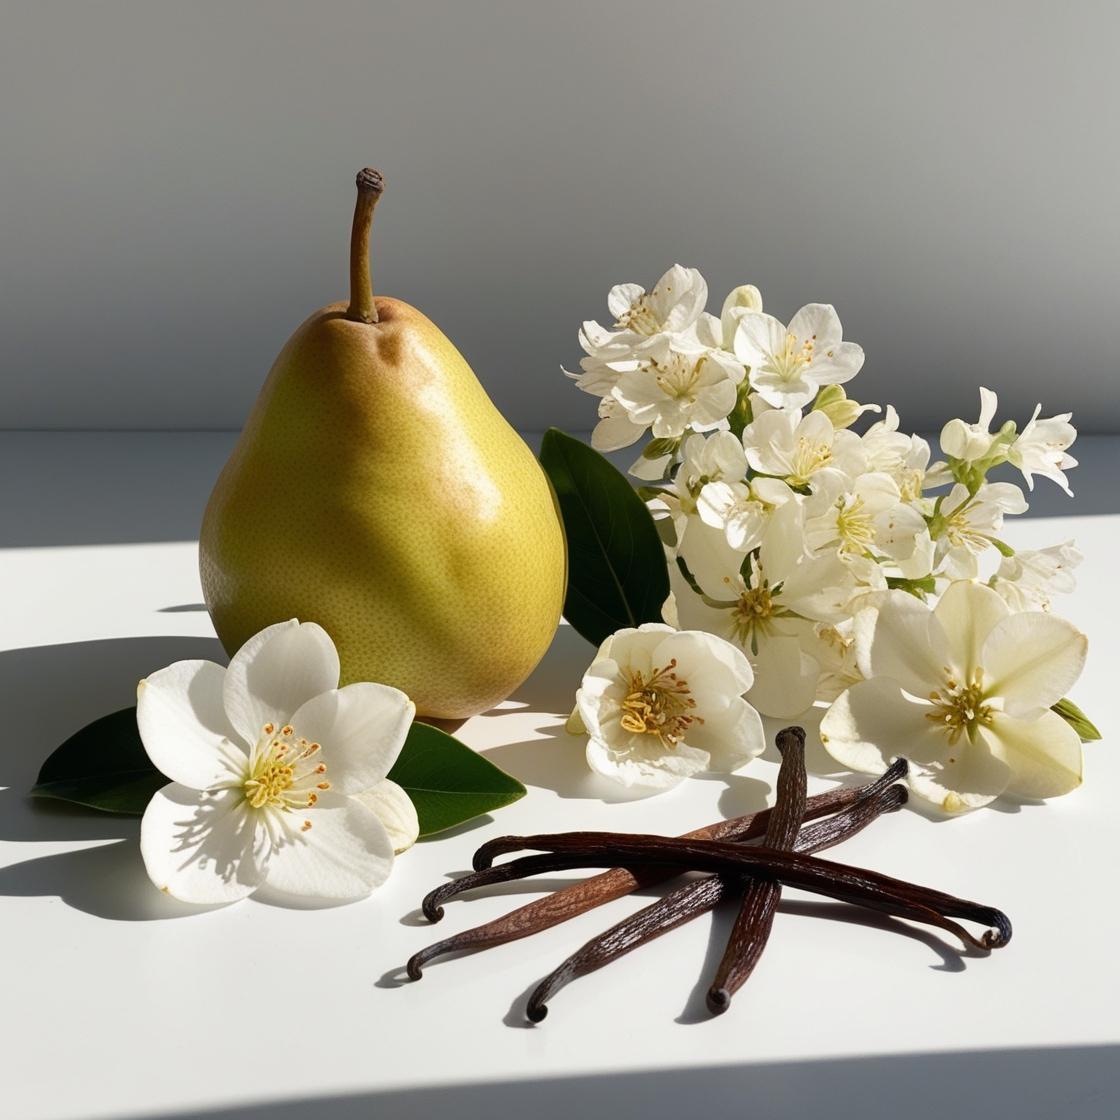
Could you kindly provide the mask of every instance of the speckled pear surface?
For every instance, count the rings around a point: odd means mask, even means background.
[[[565,590],[566,558],[563,533],[549,483],[532,453],[496,409],[463,357],[435,325],[415,308],[390,297],[372,299],[374,323],[350,319],[355,303],[327,306],[304,321],[279,355],[207,506],[200,536],[200,567],[204,594],[218,635],[229,653],[266,625],[291,617],[318,622],[330,633],[340,652],[343,683],[371,679],[405,690],[423,716],[455,719],[486,710],[505,698],[527,677],[549,646],[559,620]]]

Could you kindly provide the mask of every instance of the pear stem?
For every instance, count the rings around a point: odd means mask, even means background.
[[[350,253],[350,302],[345,315],[349,320],[370,324],[378,321],[378,315],[374,304],[369,257],[371,229],[374,209],[383,191],[383,178],[379,172],[371,168],[365,168],[356,176],[357,194],[352,230]]]

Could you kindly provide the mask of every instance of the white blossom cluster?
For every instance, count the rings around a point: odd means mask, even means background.
[[[697,270],[674,265],[649,292],[634,284],[616,285],[608,296],[611,326],[585,321],[579,335],[585,355],[573,377],[579,389],[600,398],[593,447],[611,452],[652,436],[632,470],[659,526],[668,556],[672,589],[664,619],[678,629],[717,635],[747,655],[754,678],[745,698],[764,716],[799,717],[816,702],[832,703],[883,665],[867,646],[876,628],[869,616],[921,608],[924,617],[955,581],[980,589],[990,617],[1049,612],[1053,593],[1070,591],[1080,555],[1071,541],[1038,551],[1015,551],[1000,537],[1005,516],[1028,509],[1021,486],[987,479],[993,468],[1009,462],[1033,489],[1034,475],[1046,476],[1069,492],[1065,471],[1077,463],[1067,452],[1076,435],[1068,413],[1041,420],[1038,409],[1021,430],[1010,420],[993,430],[997,396],[982,388],[979,421],[951,420],[940,433],[942,459],[932,463],[928,441],[900,430],[896,409],[853,401],[844,390],[865,362],[862,347],[844,339],[839,318],[831,304],[807,304],[786,324],[764,312],[759,289],[745,284],[729,293],[718,318],[706,311],[707,283]],[[941,719],[946,750],[918,780],[918,792],[954,809],[984,803],[970,778],[952,781],[953,746],[961,734],[978,743],[987,724],[964,698],[960,706],[921,712],[926,728]],[[836,734],[826,746],[855,769],[877,769],[854,749],[845,753]],[[865,730],[848,728],[848,737],[867,747]],[[948,678],[947,696],[965,685]]]

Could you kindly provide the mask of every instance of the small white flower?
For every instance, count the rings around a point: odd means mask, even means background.
[[[917,510],[903,501],[898,485],[890,475],[882,472],[871,472],[859,476],[851,483],[834,473],[807,502],[805,528],[806,542],[811,550],[836,549],[842,559],[849,560],[860,557],[888,558],[897,562],[906,561],[913,556],[920,537],[928,532],[925,519]]]
[[[1028,508],[1021,489],[1010,483],[984,483],[971,497],[966,486],[958,483],[946,495],[935,520],[938,570],[952,579],[972,579],[978,572],[977,558],[992,547],[992,539],[1002,528],[1005,514],[1021,514]]]
[[[752,685],[753,675],[748,661],[736,647],[709,634],[681,631],[659,624],[646,624],[636,629],[621,629],[603,642],[577,693],[577,710],[588,735],[587,762],[594,771],[630,787],[658,790],[670,788],[689,776],[705,770],[731,772],[762,752],[765,744],[760,717],[742,696]]]
[[[266,628],[243,645],[226,669],[207,661],[180,661],[139,682],[137,720],[144,746],[156,768],[173,780],[152,798],[141,823],[141,850],[149,876],[158,887],[180,900],[196,903],[234,902],[265,884],[286,893],[336,900],[363,898],[388,877],[396,848],[407,846],[409,826],[396,793],[382,784],[402,748],[415,708],[400,690],[376,683],[355,683],[339,689],[339,657],[327,633],[316,624],[291,621]],[[394,842],[376,812],[357,797],[369,791],[377,800],[396,801]]]
[[[819,472],[832,471],[853,479],[866,471],[866,458],[860,437],[851,431],[836,431],[828,417],[822,412],[811,412],[803,418],[798,410],[774,409],[763,413],[744,429],[743,440],[749,466],[759,473],[783,478],[790,486],[805,487],[821,481]]]
[[[706,525],[723,530],[730,547],[741,554],[750,551],[760,544],[771,513],[779,506],[796,499],[796,495],[783,480],[759,476],[749,483],[718,480],[708,482],[703,486],[697,504],[698,514]]]
[[[1031,419],[1008,449],[1008,460],[1023,473],[1029,488],[1033,490],[1033,474],[1040,474],[1053,480],[1068,494],[1073,495],[1063,471],[1077,466],[1077,460],[1065,452],[1076,438],[1077,433],[1070,421],[1072,413],[1061,414],[1050,418],[1038,420],[1041,405],[1037,405]]]
[[[1058,796],[1076,787],[1081,781],[1081,745],[1077,733],[1049,707],[1068,694],[1080,674],[1087,650],[1087,639],[1067,621],[1042,612],[1013,613],[992,589],[970,582],[952,583],[932,611],[909,593],[889,591],[876,606],[859,612],[854,623],[858,667],[866,680],[847,689],[832,705],[821,724],[821,741],[836,760],[857,771],[880,774],[896,756],[905,756],[911,763],[908,784],[915,795],[951,813],[986,805],[1004,792],[1031,799]]]
[[[608,308],[615,321],[611,331],[594,321],[584,322],[580,336],[581,343],[588,355],[612,358],[641,354],[650,342],[664,336],[672,337],[683,334],[695,325],[707,302],[707,283],[697,269],[683,268],[678,264],[669,269],[648,293],[638,284],[621,284],[612,288],[608,297]]]
[[[1019,550],[1012,555],[1003,557],[991,585],[1013,610],[1051,609],[1054,593],[1071,593],[1077,584],[1072,570],[1081,563],[1083,556],[1071,541],[1039,550]]]
[[[727,431],[715,431],[709,435],[689,434],[681,445],[681,461],[672,479],[649,504],[656,516],[667,511],[673,523],[678,548],[686,539],[690,524],[699,519],[698,503],[705,485],[726,479],[737,480],[744,477],[747,467],[745,455],[740,439]]]
[[[740,314],[734,341],[735,355],[748,367],[750,384],[774,407],[799,408],[809,403],[822,385],[845,383],[857,374],[864,361],[864,351],[856,344],[843,341],[840,321],[832,305],[810,304],[799,310],[787,327],[773,317],[760,311],[748,311]]]
[[[997,436],[989,430],[998,406],[997,394],[981,386],[980,391],[981,405],[978,423],[969,424],[960,419],[952,419],[943,427],[940,437],[940,447],[944,454],[967,463],[977,462],[988,457]]]
[[[803,512],[799,502],[792,501],[774,510],[758,550],[745,557],[731,550],[721,535],[711,542],[706,564],[688,560],[689,569],[704,595],[697,595],[675,567],[669,568],[677,615],[681,626],[702,630],[732,641],[746,653],[756,673],[748,699],[762,714],[786,719],[800,715],[814,700],[821,668],[804,650],[804,634],[817,622],[836,623],[845,618],[854,583],[851,572],[835,553],[810,556],[805,549]]]
[[[599,421],[591,434],[591,446],[601,452],[609,452],[633,445],[647,430],[647,425],[635,423],[624,406],[612,396],[606,396],[600,402],[598,408]]]
[[[869,471],[889,474],[896,482],[904,502],[915,503],[921,501],[924,490],[949,483],[952,479],[943,462],[930,469],[929,462],[931,453],[928,441],[916,435],[906,435],[898,431],[900,418],[894,407],[888,404],[883,419],[873,423],[861,437]]]
[[[652,347],[649,359],[639,368],[622,374],[612,391],[613,397],[624,407],[631,423],[652,429],[655,438],[674,438],[682,436],[687,428],[700,433],[726,426],[726,418],[735,405],[737,384],[742,380],[744,371],[729,355],[717,350],[680,352],[663,341]]]

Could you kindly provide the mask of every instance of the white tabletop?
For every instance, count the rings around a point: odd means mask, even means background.
[[[0,1021],[0,1115],[25,1120],[184,1115],[231,1117],[349,1117],[641,1115],[670,1118],[688,1110],[740,1115],[1114,1117],[1120,1092],[1120,993],[1117,959],[1120,756],[1116,752],[1116,548],[1120,517],[1104,482],[1116,477],[1120,441],[1095,443],[1096,505],[1073,517],[1020,519],[1007,536],[1024,547],[1075,537],[1088,557],[1063,612],[1091,636],[1090,663],[1074,695],[1106,735],[1087,747],[1084,788],[1047,806],[1004,806],[943,823],[903,810],[843,846],[841,858],[1005,908],[1015,925],[1011,946],[988,957],[963,956],[948,938],[890,921],[855,922],[847,909],[788,891],[764,960],[725,1016],[711,1021],[703,1011],[704,984],[721,952],[731,913],[701,919],[560,992],[542,1026],[525,1029],[518,1010],[528,989],[573,949],[649,898],[628,898],[529,940],[429,966],[420,984],[399,984],[399,966],[421,945],[501,914],[550,884],[527,881],[449,904],[443,923],[429,927],[415,910],[426,891],[469,866],[474,847],[497,834],[591,828],[672,833],[767,805],[776,769],[772,752],[729,779],[696,780],[654,799],[618,801],[584,769],[580,744],[561,727],[591,649],[565,625],[537,673],[501,708],[467,722],[459,736],[526,783],[530,794],[512,808],[407,852],[387,885],[362,904],[319,911],[284,909],[252,900],[225,909],[194,911],[160,895],[143,874],[133,821],[82,814],[25,799],[42,759],[85,721],[130,703],[137,678],[178,658],[221,655],[201,603],[191,528],[231,438],[224,435],[0,436],[0,476],[4,488],[0,654],[0,972],[5,1013]],[[819,746],[811,754],[814,792],[836,780]]]

